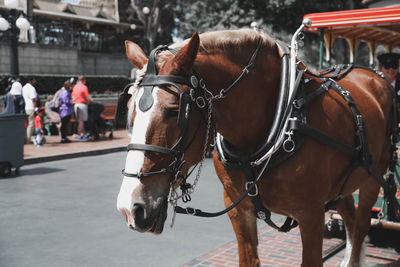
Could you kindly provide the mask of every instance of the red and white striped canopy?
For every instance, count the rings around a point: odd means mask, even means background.
[[[379,24],[400,23],[400,6],[396,7],[363,9],[340,11],[332,12],[316,13],[306,14],[303,19],[307,18],[311,20],[312,22],[311,28],[334,27],[347,26],[351,26],[365,24]]]
[[[394,6],[396,7],[377,8],[361,9],[341,11],[332,12],[314,13],[308,14],[304,16],[304,19],[311,19],[311,26],[304,31],[319,32],[319,29],[325,28],[325,33],[333,35],[337,37],[347,38],[357,40],[364,40],[364,41],[392,46],[400,46],[400,6]]]

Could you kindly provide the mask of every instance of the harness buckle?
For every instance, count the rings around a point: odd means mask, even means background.
[[[257,184],[254,184],[254,188],[252,188],[256,191],[253,193],[252,194],[249,190],[248,195],[248,196],[253,197],[258,195],[258,189]],[[252,182],[246,182],[245,186],[246,192],[249,188],[249,186],[250,186],[254,183]]]
[[[258,211],[256,215],[259,219],[264,220],[266,219],[266,215],[264,211]]]
[[[341,91],[341,94],[344,96],[349,96],[350,94],[350,92],[346,90]]]
[[[181,171],[179,170],[175,172],[175,181],[177,181],[182,178],[183,178],[183,175]]]
[[[357,127],[358,125],[360,129],[361,127],[363,130],[364,126],[364,123],[363,116],[361,115],[356,115],[356,117]]]
[[[187,104],[185,110],[185,119],[188,119],[189,117],[190,110],[190,106],[191,105]]]
[[[299,98],[301,99],[296,99],[293,101],[293,105],[296,109],[300,109],[305,103],[306,102],[304,98]]]
[[[193,102],[195,101],[195,91],[192,87],[189,92],[190,97]]]
[[[199,83],[202,89],[206,89],[206,86],[203,79],[201,78],[199,81]]]
[[[214,97],[216,98],[214,99],[222,99],[226,97],[226,94],[225,89],[221,89],[220,93]]]
[[[189,193],[186,193],[182,195],[182,200],[185,204],[186,203],[191,201],[191,197]]]
[[[201,109],[205,107],[206,106],[206,102],[205,102],[204,98],[199,96],[198,98],[197,96],[196,102],[197,106]]]
[[[194,216],[196,215],[196,210],[195,209],[191,207],[187,207],[186,210],[186,214]]]
[[[195,75],[191,75],[190,79],[191,85],[194,87],[192,88],[197,88],[199,84],[199,82],[196,76]]]

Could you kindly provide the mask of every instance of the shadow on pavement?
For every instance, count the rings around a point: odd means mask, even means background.
[[[38,168],[26,169],[20,170],[20,172],[18,176],[27,175],[40,175],[57,172],[65,171],[67,169],[56,168],[40,167]],[[11,176],[10,178],[12,178]]]

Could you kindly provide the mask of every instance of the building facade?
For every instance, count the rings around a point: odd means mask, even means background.
[[[19,0],[18,10],[26,15],[31,25],[30,31],[19,31],[18,55],[19,73],[25,76],[38,74],[43,75],[80,75],[78,74],[105,76],[116,75],[130,77],[132,66],[126,58],[124,44],[125,39],[132,40],[140,43],[143,35],[139,26],[132,30],[131,23],[141,24],[137,20],[128,0],[123,1],[113,0]],[[0,80],[8,79],[10,72],[10,35],[9,31],[0,32]],[[6,20],[10,11],[5,5],[4,0],[0,0],[0,13]],[[4,86],[6,82],[0,82],[0,86]],[[0,94],[4,92],[4,88],[0,88]],[[122,20],[120,14],[119,9],[122,9]]]

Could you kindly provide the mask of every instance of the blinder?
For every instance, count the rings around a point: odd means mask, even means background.
[[[185,93],[181,93],[180,96],[179,108],[177,120],[178,127],[181,129],[185,129],[184,128],[188,123],[189,116],[191,111],[191,99],[189,94]]]
[[[155,86],[144,86],[143,94],[142,95],[139,101],[139,109],[144,112],[150,109],[152,106],[154,102],[154,100],[152,94],[154,87]]]

